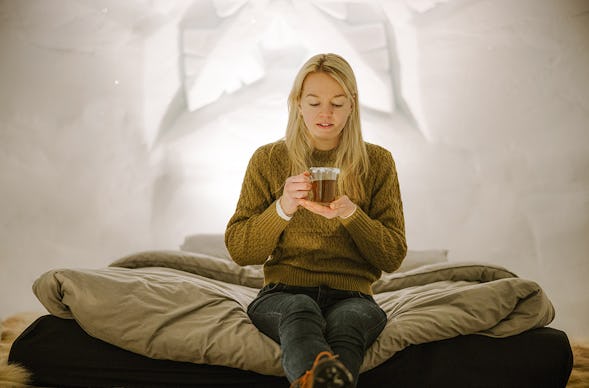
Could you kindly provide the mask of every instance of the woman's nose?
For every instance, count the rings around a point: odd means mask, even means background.
[[[333,108],[330,106],[325,106],[321,108],[320,113],[321,116],[329,117],[330,116],[333,114]]]

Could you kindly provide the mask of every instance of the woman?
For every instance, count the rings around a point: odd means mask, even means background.
[[[371,285],[381,276],[381,271],[392,272],[398,268],[406,254],[406,244],[403,211],[395,165],[391,153],[378,146],[362,141],[356,80],[350,65],[340,56],[333,54],[321,54],[308,59],[296,77],[288,100],[289,116],[285,139],[257,148],[248,165],[236,211],[228,223],[224,240],[234,261],[240,265],[263,264],[265,285],[247,309],[254,326],[281,345],[283,369],[293,387],[355,387],[365,352],[383,330],[387,317],[373,299]],[[341,172],[338,181],[339,197],[327,205],[310,201],[311,177],[308,169],[312,166],[336,166]]]

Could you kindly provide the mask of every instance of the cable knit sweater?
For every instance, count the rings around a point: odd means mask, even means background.
[[[225,242],[232,259],[240,265],[263,264],[265,283],[282,283],[298,286],[328,286],[336,289],[357,291],[372,295],[371,284],[381,276],[381,271],[392,272],[398,268],[405,256],[407,248],[405,236],[403,209],[394,161],[390,152],[379,146],[366,143],[370,166],[370,172],[364,182],[366,197],[351,216],[347,218],[327,219],[300,207],[290,221],[283,219],[276,210],[276,202],[282,193],[284,183],[290,173],[287,149],[283,140],[257,148],[248,164],[236,210],[228,223],[225,235]],[[319,166],[333,166],[335,151],[316,151],[312,154],[312,164]]]

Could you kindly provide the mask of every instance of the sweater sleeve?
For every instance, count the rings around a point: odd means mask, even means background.
[[[225,243],[232,258],[239,265],[263,264],[275,249],[279,238],[288,223],[285,219],[281,218],[276,209],[276,194],[272,189],[272,180],[269,169],[272,165],[269,160],[267,152],[261,147],[254,154],[250,160],[245,175],[235,213],[228,222],[225,234]]]
[[[397,174],[394,161],[390,152],[386,151],[378,161],[377,175],[375,181],[374,189],[370,195],[369,204],[365,210],[358,208],[352,216],[340,220],[349,233],[364,258],[374,266],[385,272],[391,272],[397,269],[405,257],[407,250],[403,209]]]

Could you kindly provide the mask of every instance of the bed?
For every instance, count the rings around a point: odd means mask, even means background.
[[[140,252],[118,259],[105,269],[57,269],[46,272],[34,284],[34,292],[49,312],[30,324],[12,344],[8,362],[22,366],[32,373],[32,386],[96,387],[288,387],[280,366],[279,346],[256,330],[247,317],[244,309],[255,296],[263,280],[260,266],[239,267],[230,260],[220,235],[188,236],[180,250]],[[565,387],[573,365],[571,348],[566,332],[547,326],[555,316],[552,305],[538,283],[518,277],[505,268],[477,263],[448,263],[445,251],[410,251],[402,267],[394,274],[385,274],[374,286],[375,297],[389,318],[384,331],[367,353],[358,387]]]

